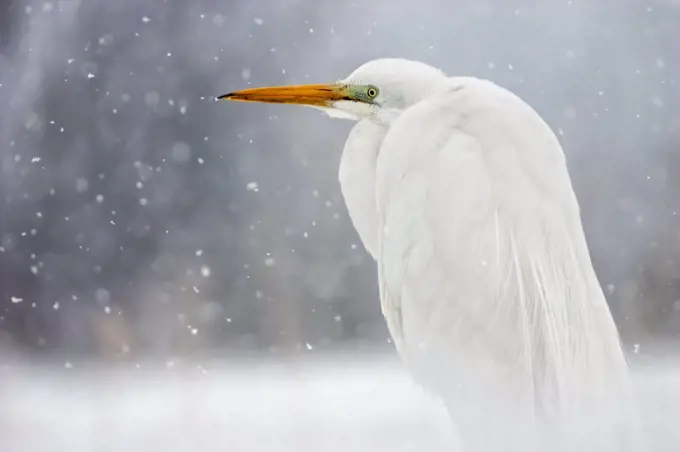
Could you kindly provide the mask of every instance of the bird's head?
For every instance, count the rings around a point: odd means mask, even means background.
[[[299,85],[252,88],[217,96],[217,100],[294,104],[309,106],[324,110],[329,116],[355,120],[370,118],[391,118],[422,99],[433,88],[446,79],[445,75],[440,71],[423,63],[400,59],[378,59],[364,64],[346,78],[335,83],[328,84]]]

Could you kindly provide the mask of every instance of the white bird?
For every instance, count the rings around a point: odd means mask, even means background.
[[[352,221],[364,245],[377,263],[382,311],[401,358],[417,382],[444,400],[467,451],[620,451],[627,447],[638,452],[636,419],[629,370],[616,327],[592,265],[562,148],[552,130],[531,107],[507,90],[491,82],[469,77],[450,77],[427,64],[401,59],[380,59],[366,63],[335,84],[253,88],[226,94],[217,98],[238,101],[300,104],[323,109],[330,115],[357,121],[344,147],[339,170],[341,189]]]

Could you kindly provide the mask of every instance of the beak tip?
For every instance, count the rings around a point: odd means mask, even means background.
[[[221,100],[227,100],[231,98],[232,94],[233,93],[229,93],[218,96],[217,95],[214,99],[215,102],[219,102]]]

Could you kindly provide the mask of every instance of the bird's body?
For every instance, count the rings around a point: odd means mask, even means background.
[[[592,266],[563,152],[554,134],[533,109],[510,92],[490,82],[473,78],[450,78],[428,65],[404,60],[385,59],[368,62],[337,85],[328,85],[336,97],[324,103],[304,102],[357,121],[343,150],[339,175],[342,191],[353,223],[364,244],[377,263],[382,310],[399,353],[416,381],[444,400],[468,451],[531,451],[548,450],[616,452],[636,438],[629,372],[616,328]],[[281,101],[257,97],[268,92],[255,89],[227,95],[236,100]],[[353,91],[365,89],[365,99]]]

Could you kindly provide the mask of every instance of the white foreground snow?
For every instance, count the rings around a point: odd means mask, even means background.
[[[428,452],[451,451],[454,436],[443,408],[412,383],[393,358],[374,356],[350,360],[346,357],[330,356],[325,359],[301,357],[293,362],[253,362],[164,366],[142,366],[94,367],[77,363],[48,367],[0,365],[0,452],[176,452],[229,451],[354,452],[401,451]],[[636,370],[644,406],[644,419],[653,439],[655,452],[680,451],[680,366],[647,366]]]

